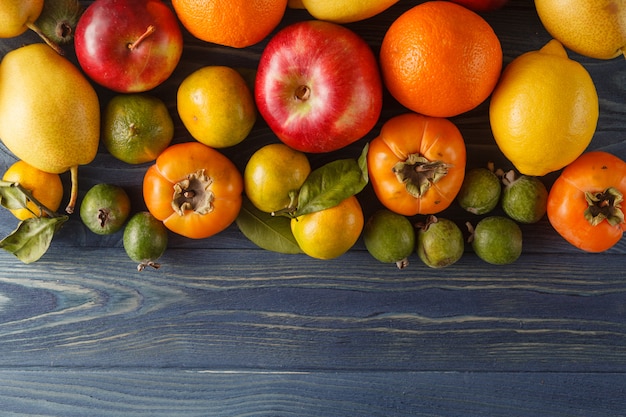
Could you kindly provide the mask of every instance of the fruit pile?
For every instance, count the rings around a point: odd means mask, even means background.
[[[554,39],[539,50],[524,53],[504,67],[500,39],[479,12],[506,7],[506,0],[424,1],[408,9],[389,25],[377,53],[346,24],[372,18],[393,6],[398,0],[357,1],[353,0],[172,0],[97,0],[83,4],[75,0],[13,1],[0,4],[0,37],[11,38],[33,29],[43,41],[10,50],[0,62],[0,139],[18,161],[4,173],[0,188],[0,203],[22,221],[0,245],[26,263],[37,261],[47,250],[54,236],[77,207],[84,226],[96,235],[122,233],[125,251],[140,269],[158,266],[170,232],[191,239],[206,239],[235,224],[248,239],[263,249],[331,260],[349,251],[361,237],[369,253],[379,261],[405,267],[412,252],[431,268],[449,267],[464,254],[466,239],[460,227],[444,214],[455,203],[472,215],[483,216],[476,225],[467,224],[472,249],[481,259],[493,264],[513,263],[523,251],[520,224],[537,223],[545,214],[555,230],[569,242],[584,251],[601,252],[617,244],[626,228],[622,206],[626,185],[626,162],[606,152],[585,152],[594,135],[599,115],[599,99],[591,76],[581,64],[569,58],[566,49],[597,59],[612,59],[625,53],[624,7],[603,8],[602,1],[576,0],[564,10],[561,0],[536,0],[537,14]],[[266,41],[255,71],[210,64],[190,72],[177,87],[175,116],[161,99],[149,93],[172,77],[184,53],[184,36],[234,51]],[[101,143],[110,155],[129,165],[145,164],[142,192],[145,209],[135,210],[121,185],[101,183],[88,190],[79,203],[79,166],[92,163]],[[464,138],[452,119],[488,101],[490,126],[496,145],[516,169],[506,173],[493,167],[469,168]],[[266,124],[277,140],[256,149],[242,170],[222,151],[244,142],[258,123]],[[381,208],[366,219],[358,194],[369,186]],[[336,152],[375,134],[356,158],[335,158]],[[305,9],[312,18],[278,28],[285,14],[296,8]],[[406,112],[385,119],[383,99],[388,92]],[[59,175],[70,171],[71,187],[65,213],[58,213],[64,189]],[[180,120],[187,139],[174,141],[175,117]],[[552,172],[560,175],[549,191],[541,178]],[[114,96],[104,104],[95,87]],[[311,157],[328,156],[314,170]],[[488,215],[499,204],[506,215]],[[69,49],[75,54],[76,64],[63,55]]]

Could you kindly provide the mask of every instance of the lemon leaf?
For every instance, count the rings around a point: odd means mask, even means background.
[[[241,210],[236,220],[236,223],[242,233],[252,242],[259,247],[270,251],[288,254],[303,253],[291,232],[290,224],[291,218],[283,216],[273,216],[256,208],[247,198],[244,198]]]
[[[17,228],[10,234],[0,241],[0,247],[16,256],[20,260],[26,264],[34,262],[41,258],[47,251],[54,235],[70,217],[66,215],[55,217],[42,217],[30,218],[20,222]]]
[[[367,145],[358,160],[351,158],[332,161],[311,172],[300,189],[298,197],[298,207],[293,216],[298,216],[323,210],[335,206],[345,199],[357,194],[366,186],[369,180],[366,161]]]

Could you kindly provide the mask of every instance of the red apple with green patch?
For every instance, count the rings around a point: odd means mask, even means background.
[[[330,152],[344,147],[362,138],[375,126],[381,114],[383,91],[379,68],[373,52],[364,40],[352,30],[334,23],[312,20],[292,24],[282,29],[271,38],[261,55],[255,82],[255,98],[259,112],[273,132],[287,145],[302,152],[315,153]]]
[[[183,46],[182,32],[175,14],[166,4],[159,0],[97,0],[86,8],[77,25],[74,39],[76,55],[78,62],[86,74],[95,82],[114,91],[125,93],[146,91],[154,88],[164,82],[172,73],[176,67],[182,54]]]

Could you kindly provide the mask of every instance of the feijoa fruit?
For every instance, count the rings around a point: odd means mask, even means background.
[[[400,270],[409,265],[408,257],[413,251],[415,247],[415,231],[411,222],[404,216],[393,212],[387,209],[380,209],[370,216],[364,227],[363,234],[364,243],[371,256],[383,263],[395,263]]]
[[[124,229],[123,242],[124,249],[131,260],[139,263],[137,268],[140,272],[148,266],[158,269],[161,265],[155,261],[160,258],[166,250],[168,241],[168,234],[167,229],[162,222],[157,219],[150,213],[146,211],[142,211],[133,215]]]
[[[514,171],[509,171],[503,178],[504,187],[501,204],[505,213],[514,220],[519,222],[528,224],[538,222],[545,215],[547,208],[548,191],[545,185],[538,177],[523,175],[515,176]]]
[[[100,183],[90,188],[83,198],[80,208],[80,216],[83,223],[93,232],[100,235],[106,235],[114,233],[121,229],[128,218],[131,207],[131,203],[128,195],[122,187],[112,184]]]
[[[502,186],[499,178],[491,169],[485,168],[474,168],[467,171],[462,185],[457,196],[457,200],[462,208],[471,213],[479,215],[488,213],[496,207],[500,198]]]
[[[461,258],[464,252],[465,244],[463,234],[458,226],[452,220],[430,216],[425,224],[418,227],[417,238],[417,253],[419,258],[428,266],[432,268],[442,268],[453,264]]]
[[[490,216],[484,218],[474,227],[470,238],[474,252],[482,259],[487,262],[492,264],[499,265],[510,264],[517,260],[522,252],[522,232],[516,221],[504,216]]]

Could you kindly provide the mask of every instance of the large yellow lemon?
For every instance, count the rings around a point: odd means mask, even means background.
[[[492,131],[497,144],[502,152],[522,174],[540,176],[560,169],[572,162],[587,148],[595,132],[599,113],[598,96],[591,76],[581,64],[568,58],[566,51],[557,40],[552,40],[539,50],[525,53],[513,60],[505,69],[491,99],[489,113]]]

